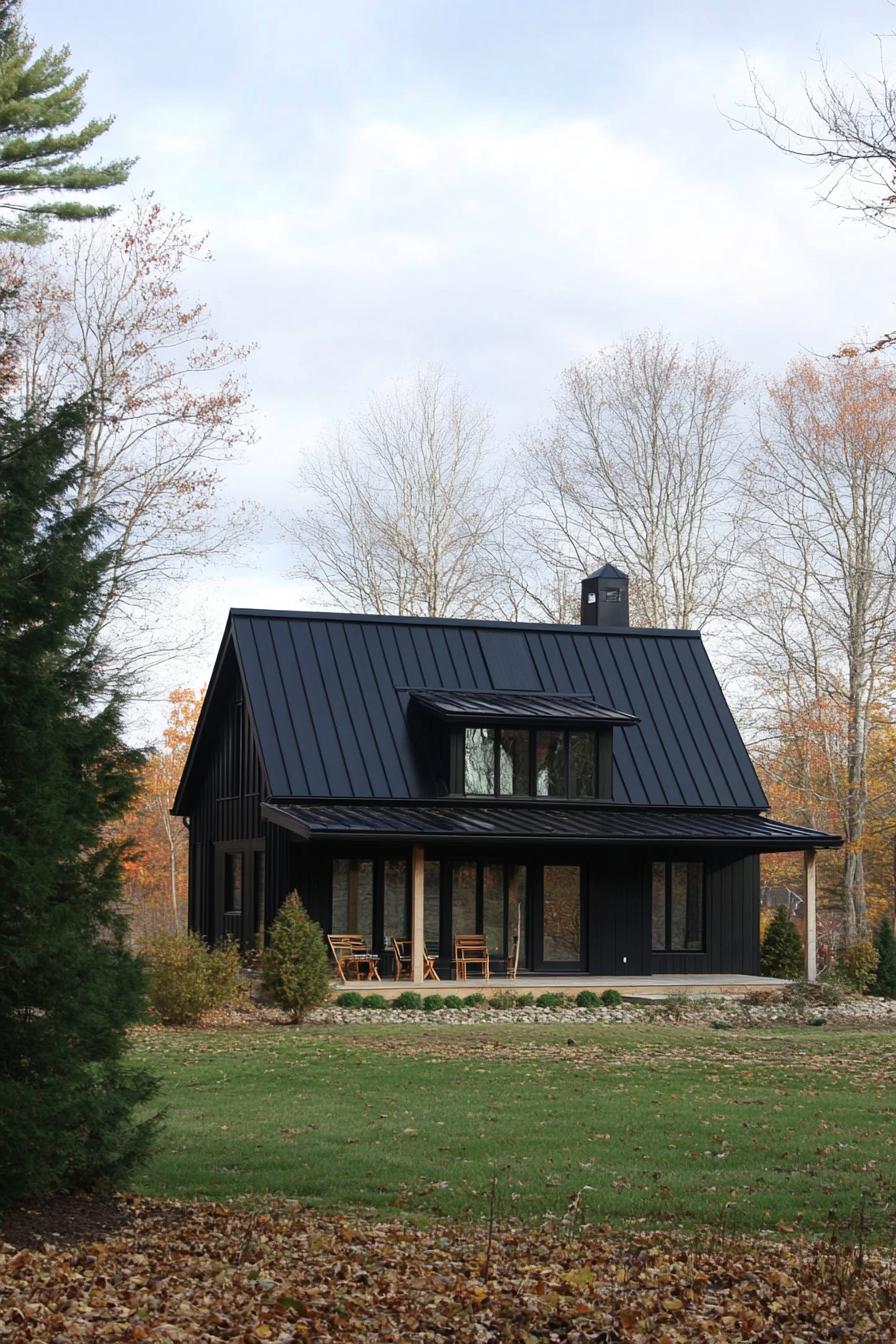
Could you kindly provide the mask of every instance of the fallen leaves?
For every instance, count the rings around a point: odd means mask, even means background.
[[[896,1339],[896,1267],[886,1256],[820,1244],[693,1239],[588,1230],[572,1238],[556,1228],[492,1227],[437,1223],[420,1226],[408,1220],[371,1221],[310,1211],[283,1200],[257,1212],[226,1205],[162,1204],[130,1200],[124,1225],[105,1238],[60,1248],[0,1250],[0,1340],[56,1344],[77,1340],[271,1341],[275,1344],[368,1344],[400,1341],[404,1344],[611,1344],[685,1344],[690,1341],[814,1344],[834,1339],[881,1344]]]

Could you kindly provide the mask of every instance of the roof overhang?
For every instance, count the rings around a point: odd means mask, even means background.
[[[507,803],[481,804],[316,803],[284,801],[262,803],[262,815],[304,840],[399,840],[405,843],[467,843],[473,840],[644,846],[694,846],[734,848],[752,852],[781,852],[840,847],[843,837],[772,820],[755,812],[717,809],[644,808],[591,804],[576,806]]]
[[[440,719],[472,725],[505,725],[574,727],[627,726],[640,722],[636,716],[604,706],[591,696],[532,691],[486,690],[468,690],[445,688],[408,688],[411,702]]]

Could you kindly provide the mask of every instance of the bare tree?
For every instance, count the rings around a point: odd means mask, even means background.
[[[876,716],[884,713],[896,644],[896,397],[891,366],[867,355],[843,361],[798,361],[769,392],[759,429],[759,449],[745,477],[753,572],[740,607],[748,633],[743,665],[757,676],[768,714],[787,734],[814,736],[803,755],[814,762],[806,774],[807,788],[817,790],[819,804],[836,802],[846,840],[844,855],[845,925],[849,938],[864,933],[867,919],[863,852],[868,832],[869,806],[879,806],[869,787],[869,742]]]
[[[241,368],[249,349],[222,343],[210,328],[205,304],[183,298],[181,288],[190,263],[207,259],[205,240],[194,235],[183,215],[166,213],[148,197],[120,220],[74,228],[34,266],[29,258],[21,309],[19,396],[38,414],[64,398],[86,395],[94,409],[85,434],[77,483],[78,499],[103,511],[116,558],[107,583],[96,635],[115,625],[115,656],[135,677],[182,646],[170,627],[172,591],[189,567],[235,544],[234,527],[218,508],[219,466],[252,437],[246,418],[247,396]]]
[[[531,437],[525,447],[525,468],[532,509],[532,537],[542,584],[541,594],[529,586],[530,605],[550,617],[568,617],[569,574],[583,575],[602,557],[623,564],[632,579],[633,613],[637,622],[661,628],[701,625],[717,612],[735,545],[732,464],[740,440],[734,414],[744,385],[744,374],[715,349],[699,347],[686,354],[662,332],[645,332],[565,371],[552,425]]]
[[[285,531],[298,545],[296,575],[315,582],[339,606],[380,613],[466,617],[496,614],[496,584],[501,571],[501,542],[506,513],[503,494],[487,463],[488,416],[468,402],[457,384],[433,369],[419,373],[408,385],[398,385],[391,395],[373,401],[351,432],[336,434],[299,478],[313,492],[314,504],[285,522]]]
[[[887,67],[888,50],[896,39],[896,33],[878,37],[878,72],[864,76],[850,71],[844,83],[837,80],[822,52],[817,52],[818,74],[814,82],[803,76],[801,88],[802,116],[786,114],[753,67],[747,66],[753,96],[748,120],[730,117],[731,125],[756,131],[780,150],[818,169],[817,194],[820,199],[884,229],[896,229],[896,89]],[[896,332],[889,332],[862,348],[867,352],[878,352],[896,341]],[[857,346],[850,344],[840,352],[844,357],[857,353]]]

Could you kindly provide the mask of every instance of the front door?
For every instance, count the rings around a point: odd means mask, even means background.
[[[537,969],[541,971],[575,971],[583,969],[583,896],[582,871],[579,865],[557,864],[546,864],[536,871],[537,886],[536,899]]]

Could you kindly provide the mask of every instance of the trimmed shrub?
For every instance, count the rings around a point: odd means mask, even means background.
[[[459,995],[451,994],[444,997],[444,1007],[450,1009],[459,1009],[464,1007],[464,1001]]]
[[[535,996],[530,992],[525,992],[516,996],[515,1005],[517,1007],[523,1008],[533,1006],[535,1002]]]
[[[433,1012],[442,1010],[445,1005],[444,997],[441,994],[435,993],[426,996],[423,1000],[423,1009],[427,1012]]]
[[[476,1007],[481,1006],[487,1002],[485,994],[481,992],[477,991],[463,998],[463,1007]]]
[[[382,995],[377,993],[364,996],[363,1006],[367,1009],[376,1011],[387,1010],[390,1006],[389,1001]]]
[[[575,1002],[578,1007],[585,1008],[593,1008],[599,1006],[601,1002],[601,996],[592,990],[585,989],[576,994]]]
[[[347,991],[339,994],[335,1001],[336,1006],[343,1008],[356,1009],[366,1006],[364,996],[357,991]]]
[[[621,995],[616,989],[607,989],[601,994],[600,999],[602,1005],[606,1007],[620,1007],[623,1001]]]
[[[235,944],[229,942],[210,950],[200,935],[192,931],[181,933],[159,933],[148,939],[141,950],[146,964],[148,1001],[152,1012],[163,1022],[170,1025],[192,1025],[208,1010],[246,1001],[247,990],[240,973],[239,952]]]
[[[399,994],[392,1002],[392,1007],[402,1011],[408,1011],[419,1010],[423,1005],[422,997],[418,992],[407,990]]]
[[[262,959],[262,985],[265,996],[278,1006],[289,1012],[294,1022],[301,1023],[308,1011],[324,1003],[329,998],[331,973],[321,927],[309,917],[296,892],[292,892],[281,907],[271,927],[269,944]]]
[[[803,977],[805,968],[805,958],[802,940],[785,907],[781,906],[777,910],[763,937],[761,956],[761,974],[770,977],[794,980]]]
[[[867,940],[859,940],[846,946],[837,954],[836,967],[838,977],[850,988],[860,994],[866,993],[874,981],[878,967],[878,953],[874,944]]]
[[[886,916],[882,921],[875,936],[875,946],[878,956],[878,964],[875,979],[870,991],[877,996],[891,999],[896,998],[896,936],[890,916]]]
[[[565,995],[561,993],[548,991],[540,995],[535,1001],[536,1006],[541,1008],[556,1009],[560,1009],[568,1006],[568,1001]]]

